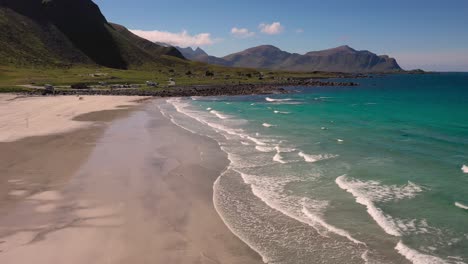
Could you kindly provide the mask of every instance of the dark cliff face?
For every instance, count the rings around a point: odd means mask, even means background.
[[[108,67],[124,69],[128,67],[127,62],[123,59],[117,46],[109,30],[109,26],[99,7],[90,0],[2,0],[1,5],[10,9],[35,21],[40,24],[44,25],[49,23],[52,24],[72,42],[74,46],[96,63]]]

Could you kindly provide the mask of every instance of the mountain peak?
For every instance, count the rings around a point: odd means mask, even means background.
[[[325,50],[310,52],[304,55],[293,53],[289,53],[271,45],[262,45],[239,52],[228,55],[215,61],[211,59],[210,61],[220,65],[235,67],[257,68],[266,69],[300,71],[320,71],[343,72],[388,72],[401,70],[395,59],[385,56],[379,56],[368,51],[359,51],[354,49],[347,45],[337,47]],[[208,58],[197,58],[199,61],[208,62]]]
[[[335,50],[348,51],[356,51],[356,50],[347,45],[344,45],[334,48]]]
[[[197,47],[194,51],[195,54],[198,55],[208,55],[204,50],[199,47]]]
[[[251,50],[252,51],[270,51],[268,50],[275,51],[281,51],[278,47],[271,45],[259,45],[261,46],[257,46],[246,50],[247,51]]]
[[[184,56],[186,58],[190,60],[196,60],[201,57],[207,57],[208,55],[204,50],[199,47],[198,47],[195,49],[191,48],[193,47],[188,47],[184,48],[176,46],[175,48],[177,48]]]

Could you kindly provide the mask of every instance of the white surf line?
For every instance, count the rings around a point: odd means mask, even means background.
[[[277,114],[290,114],[290,112],[281,111],[275,110],[274,109],[274,113]]]
[[[215,110],[212,110],[209,112],[215,115],[219,118],[225,120],[223,119],[227,119],[230,117],[228,116],[223,114]]]
[[[206,136],[211,138],[216,141],[221,150],[228,156],[229,164],[225,169],[218,177],[213,184],[213,195],[212,199],[215,210],[220,218],[228,229],[245,244],[255,252],[261,257],[264,263],[269,263],[270,261],[265,255],[261,253],[261,250],[257,248],[243,237],[231,227],[221,213],[216,200],[217,189],[221,178],[229,169],[232,169],[232,161],[229,157],[229,153],[223,148],[218,140],[207,135],[201,135]],[[200,118],[197,118],[187,113],[181,109],[173,102],[168,100],[166,102],[173,106],[176,111],[197,121],[202,124],[208,125],[209,127],[213,128],[209,123]],[[193,132],[181,125],[177,124],[172,117],[171,121],[178,126],[192,133],[200,135],[200,134]],[[160,106],[158,106],[162,114],[167,117],[163,112]],[[246,142],[240,142],[244,145],[251,145]],[[255,142],[251,137],[246,138]],[[263,142],[257,142],[263,144]]]
[[[267,128],[273,127],[276,126],[268,123],[264,123],[261,125]]]
[[[287,163],[283,160],[281,154],[280,156],[280,152],[277,151],[277,152],[273,158],[273,161],[283,164],[285,164]]]
[[[459,202],[455,202],[455,206],[460,208],[463,209],[468,210],[468,206],[463,204]]]
[[[201,123],[207,125],[216,131],[222,131],[234,136],[237,136],[243,139],[247,139],[253,142],[258,145],[263,146],[267,144],[257,139],[246,134],[239,133],[237,132],[233,129],[231,129],[219,124],[215,124],[207,121],[201,118],[190,114],[185,111],[184,112],[185,108],[178,105],[174,101],[174,99],[169,99],[165,102],[167,102],[173,106],[176,110],[178,112],[184,115],[196,120]]]
[[[468,174],[468,166],[467,165],[463,165],[461,169],[463,172],[463,173]]]
[[[261,152],[266,152],[266,153],[275,151],[275,148],[271,147],[258,146],[258,145],[254,148],[257,150]]]
[[[365,194],[356,189],[351,187],[346,181],[346,176],[342,175],[335,180],[336,184],[342,189],[352,194],[355,198],[356,202],[362,205],[366,206],[368,214],[372,217],[377,224],[388,234],[399,237],[401,234],[392,222],[388,221],[387,217],[385,215],[382,210],[375,206],[371,199],[367,198]]]
[[[440,258],[434,256],[428,255],[418,252],[418,251],[408,247],[400,241],[395,248],[399,254],[400,254],[410,261],[414,264],[446,264],[447,262]]]
[[[293,100],[289,98],[283,99],[275,99],[268,97],[266,97],[265,100],[269,102],[283,102],[290,101]]]
[[[228,170],[232,169],[230,164],[224,171],[216,180],[213,185],[213,199],[212,199],[215,210],[223,222],[224,224],[231,232],[233,234],[259,255],[264,263],[268,263],[271,261],[265,255],[261,253],[261,250],[257,248],[245,238],[242,236],[231,227],[228,223],[228,222],[223,216],[220,212],[216,198],[218,187],[220,183],[221,178]],[[227,153],[228,154],[224,149],[223,152]],[[232,165],[232,161],[228,161],[231,163]]]
[[[311,213],[310,211],[303,207],[302,211],[304,215],[308,217],[311,221],[315,222],[322,226],[331,232],[343,237],[345,237],[349,240],[357,244],[361,244],[366,246],[366,243],[360,241],[354,238],[346,231],[329,224],[320,217]]]
[[[338,157],[338,155],[327,154],[313,155],[306,154],[302,151],[298,153],[299,156],[303,158],[306,162],[311,163],[312,163],[323,160],[330,159]]]

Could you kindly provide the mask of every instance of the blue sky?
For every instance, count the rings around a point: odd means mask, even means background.
[[[346,44],[356,49],[394,56],[405,69],[422,68],[426,70],[468,71],[468,0],[447,0],[443,1],[425,0],[402,0],[382,1],[376,0],[346,1],[331,0],[325,1],[303,0],[290,1],[270,0],[244,0],[230,1],[200,0],[196,1],[168,0],[93,0],[100,6],[102,11],[109,21],[121,24],[147,38],[187,46],[200,46],[210,54],[217,56],[222,56],[251,47],[264,44],[271,44],[289,52],[304,53],[310,51],[330,48]]]

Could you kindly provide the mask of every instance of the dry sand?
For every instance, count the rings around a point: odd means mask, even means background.
[[[212,204],[212,184],[229,162],[215,141],[192,134],[172,124],[159,113],[156,106],[157,102],[150,102],[142,109],[132,112],[129,117],[117,120],[104,130],[103,126],[93,126],[59,135],[30,138],[8,143],[9,151],[17,151],[10,155],[0,144],[0,158],[5,157],[1,169],[0,186],[5,185],[4,195],[8,197],[0,206],[0,264],[43,263],[246,263],[262,263],[260,257],[231,233],[218,216]],[[80,116],[74,120],[111,120],[117,112],[104,111]]]
[[[0,94],[0,128],[0,142],[10,142],[26,137],[46,135],[67,132],[90,125],[91,123],[74,121],[73,118],[86,113],[105,110],[115,109],[121,106],[133,106],[137,104],[136,101],[142,99],[142,97],[121,96],[67,96],[33,97],[20,97],[10,94]]]

